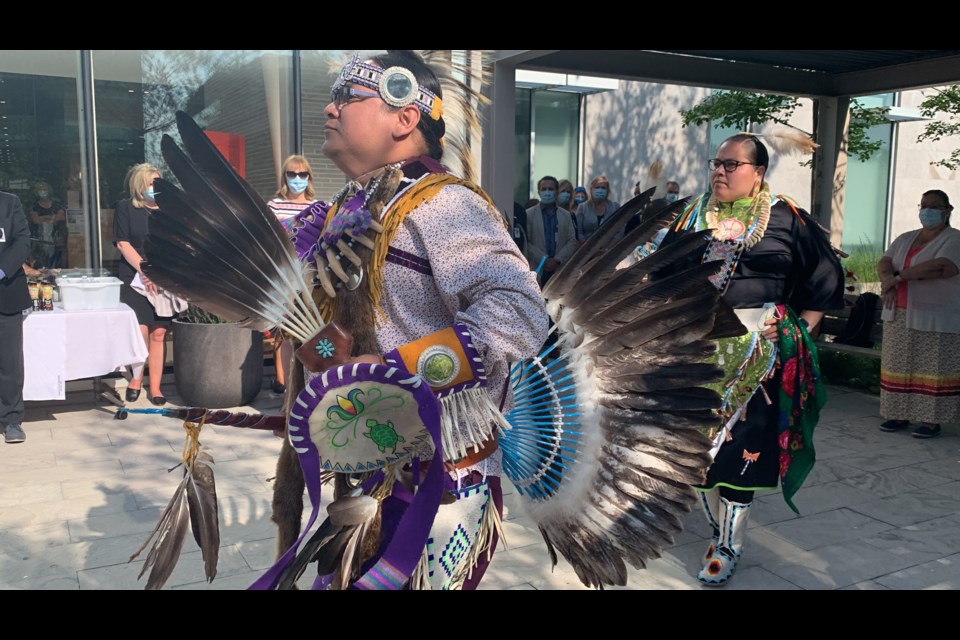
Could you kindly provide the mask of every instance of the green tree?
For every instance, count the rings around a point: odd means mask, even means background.
[[[917,138],[917,142],[929,141],[934,142],[946,137],[960,135],[960,85],[953,85],[943,89],[935,89],[934,94],[926,98],[919,106],[922,116],[930,118],[934,118],[940,115],[945,116],[946,120],[928,122],[923,131]],[[960,165],[960,149],[954,149],[949,157],[930,163],[952,170],[957,169]]]
[[[769,122],[779,123],[803,131],[789,123],[790,118],[799,106],[799,99],[792,96],[735,91],[723,91],[714,93],[689,110],[680,110],[683,126],[713,123],[714,127],[735,127],[744,131],[750,130],[753,126]],[[868,139],[868,127],[888,122],[886,115],[889,109],[885,107],[866,108],[853,100],[851,106],[847,153],[861,161],[866,161],[881,148],[882,142]]]

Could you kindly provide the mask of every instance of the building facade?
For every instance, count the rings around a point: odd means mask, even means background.
[[[636,182],[645,189],[656,185],[661,196],[668,179],[680,183],[682,196],[701,193],[709,187],[708,159],[713,158],[720,143],[737,130],[706,125],[682,127],[681,111],[690,109],[712,94],[709,88],[619,80],[615,87],[581,93],[571,101],[570,92],[544,83],[539,87],[529,85],[522,70],[517,70],[517,178],[514,189],[518,201],[535,197],[536,180],[547,172],[585,186],[595,176],[605,175],[611,183],[611,198],[623,202],[632,197]],[[960,137],[918,144],[916,139],[928,121],[921,117],[918,106],[925,96],[940,89],[934,88],[856,98],[865,107],[890,107],[888,123],[870,128],[869,139],[882,141],[881,149],[865,162],[851,157],[847,161],[841,248],[849,252],[881,253],[893,238],[906,230],[918,228],[917,205],[924,190],[942,189],[955,201],[960,201],[960,179],[955,172],[931,164],[960,147]],[[767,176],[773,191],[793,197],[803,208],[810,209],[812,172],[807,157],[773,154]],[[813,132],[814,103],[805,97],[789,122],[805,132]],[[563,99],[562,117],[543,119],[537,105],[549,104]],[[539,130],[538,123],[545,120],[546,131]]]
[[[166,179],[174,179],[163,160],[159,144],[165,133],[177,138],[174,121],[176,110],[187,111],[207,132],[232,164],[264,198],[271,198],[279,186],[279,169],[286,156],[303,152],[314,167],[316,193],[328,197],[342,187],[344,176],[318,152],[323,142],[323,108],[328,102],[333,75],[344,57],[342,51],[140,50],[0,51],[0,189],[19,195],[28,214],[43,190],[67,212],[65,230],[52,237],[31,221],[36,266],[103,269],[115,274],[119,255],[113,244],[113,212],[117,202],[128,195],[125,180],[129,167],[142,162],[155,164]]]
[[[124,180],[130,166],[144,161],[157,165],[165,178],[172,179],[159,150],[163,134],[175,136],[174,113],[185,110],[203,126],[238,170],[265,199],[276,193],[281,162],[292,153],[303,153],[312,164],[317,195],[328,198],[342,186],[345,177],[322,156],[324,114],[335,72],[344,61],[344,52],[320,50],[0,50],[0,189],[20,195],[28,214],[44,189],[66,212],[65,228],[52,236],[38,225],[31,225],[39,266],[104,269],[115,274],[119,256],[112,242],[114,206],[127,195]],[[611,181],[612,197],[622,202],[629,198],[637,181],[645,188],[676,179],[683,195],[703,192],[709,183],[706,163],[728,131],[706,126],[682,128],[680,112],[710,96],[710,88],[572,76],[557,78],[517,73],[513,110],[515,118],[513,193],[519,203],[533,196],[538,177],[549,174],[583,184],[602,174]],[[923,190],[941,189],[960,202],[957,173],[930,164],[960,145],[960,139],[920,144],[915,141],[924,124],[916,107],[929,89],[860,98],[865,104],[892,106],[891,123],[874,128],[870,135],[884,142],[880,152],[865,164],[851,158],[847,166],[843,248],[881,250],[895,235],[917,226],[916,205]],[[773,155],[769,176],[772,187],[809,207],[811,170],[796,157]],[[792,120],[799,128],[812,132],[814,107],[806,98]],[[482,175],[485,188],[497,176]],[[495,100],[490,109],[504,108]]]

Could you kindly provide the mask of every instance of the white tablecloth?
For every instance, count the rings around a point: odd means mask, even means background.
[[[65,399],[65,381],[105,375],[129,365],[141,364],[147,359],[147,350],[134,312],[126,304],[114,309],[66,312],[58,306],[52,311],[32,312],[24,321],[24,355],[25,367],[24,400],[40,400]]]

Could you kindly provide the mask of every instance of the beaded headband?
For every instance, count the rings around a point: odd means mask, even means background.
[[[395,66],[383,69],[360,60],[355,54],[353,60],[343,67],[331,90],[332,101],[336,102],[339,93],[347,83],[352,83],[376,90],[383,101],[396,109],[413,103],[424,113],[434,120],[439,122],[443,111],[443,102],[441,98],[419,84],[412,72],[403,67]]]

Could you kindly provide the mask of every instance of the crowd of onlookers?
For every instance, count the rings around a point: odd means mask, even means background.
[[[529,261],[532,269],[538,270],[540,282],[544,284],[573,253],[582,244],[620,207],[621,203],[611,197],[610,179],[603,175],[593,178],[587,187],[576,186],[568,179],[559,180],[549,175],[541,178],[537,184],[537,197],[523,205],[514,202],[513,229],[514,237]],[[645,212],[657,209],[677,200],[679,196],[679,183],[667,182],[665,195],[654,200],[627,223],[624,233],[629,233],[639,222]],[[634,197],[641,195],[640,183],[634,187]]]

